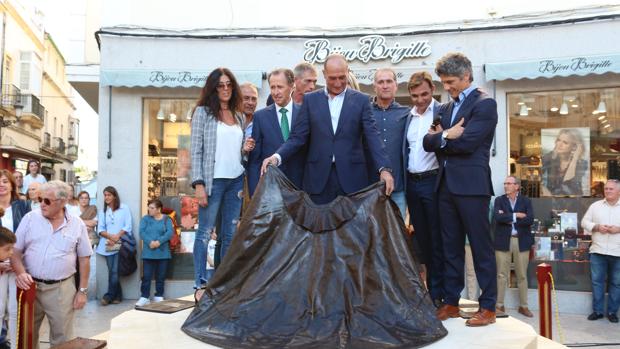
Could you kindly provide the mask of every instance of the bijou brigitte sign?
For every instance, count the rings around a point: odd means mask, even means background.
[[[403,46],[398,42],[388,45],[384,36],[379,35],[370,35],[359,38],[358,42],[360,47],[351,49],[334,45],[327,39],[317,39],[307,40],[304,44],[305,49],[304,60],[309,63],[322,63],[329,54],[335,53],[339,53],[345,56],[348,61],[358,60],[367,63],[371,60],[379,60],[390,59],[392,63],[396,64],[407,58],[421,58],[429,56],[432,52],[431,47],[427,40],[416,41],[410,42],[408,46]]]

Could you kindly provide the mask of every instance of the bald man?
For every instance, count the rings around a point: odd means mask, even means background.
[[[323,71],[326,84],[325,88],[304,95],[301,109],[287,141],[279,148],[275,154],[265,159],[262,168],[263,174],[268,164],[278,165],[288,161],[307,144],[307,154],[302,187],[316,204],[327,204],[338,196],[356,192],[370,184],[366,165],[368,161],[380,175],[380,179],[386,181],[386,195],[390,195],[394,187],[394,182],[391,173],[391,166],[372,114],[369,96],[347,87],[348,65],[343,55],[333,54],[326,58]],[[364,153],[362,142],[364,137],[369,149],[367,158]]]

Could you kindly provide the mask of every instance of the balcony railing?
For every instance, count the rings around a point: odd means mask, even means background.
[[[64,154],[65,152],[65,143],[63,139],[59,137],[54,137],[53,140],[53,150],[57,152],[57,153]]]
[[[35,115],[42,121],[44,121],[45,109],[41,104],[39,98],[31,94],[23,94],[21,100],[22,98],[23,110],[23,114],[30,114]]]
[[[67,156],[75,158],[79,157],[78,156],[78,146],[73,144],[72,144],[67,147]]]
[[[2,87],[2,95],[1,102],[3,107],[13,107],[16,105],[23,105],[22,101],[21,90],[14,85],[10,84],[4,84]]]
[[[44,135],[43,142],[42,146],[47,148],[51,148],[51,134],[47,132],[45,132]]]

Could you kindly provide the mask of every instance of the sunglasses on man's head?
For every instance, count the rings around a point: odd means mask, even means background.
[[[38,197],[38,202],[40,203],[44,203],[46,205],[51,205],[51,203],[57,201],[61,199],[54,199],[44,198]]]

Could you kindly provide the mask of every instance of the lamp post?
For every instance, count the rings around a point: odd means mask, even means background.
[[[14,107],[15,115],[1,115],[0,113],[0,128],[9,126],[13,124],[14,123],[19,121],[22,115],[23,107],[19,102],[17,102],[12,106]]]

